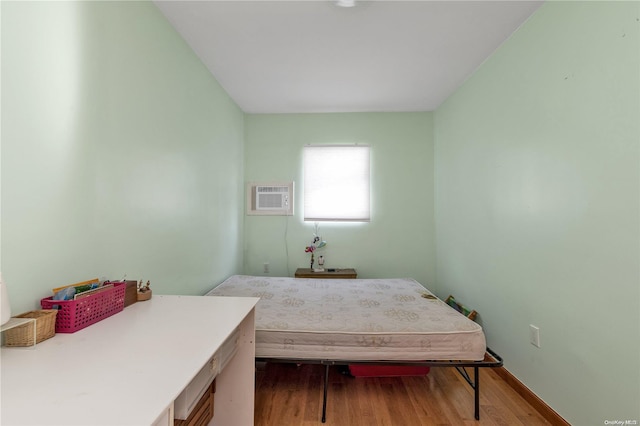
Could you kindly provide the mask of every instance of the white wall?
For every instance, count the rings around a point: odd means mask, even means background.
[[[640,2],[548,2],[435,113],[437,273],[439,295],[455,294],[461,301],[472,301],[486,332],[489,345],[504,357],[506,368],[574,425],[603,425],[608,420],[640,420],[640,150]],[[529,344],[529,323],[540,327],[541,349]]]
[[[153,4],[145,2],[2,2],[2,275],[7,284],[14,314],[39,307],[39,299],[50,295],[51,288],[96,277],[147,279],[158,293],[200,294],[242,267],[243,139],[243,115]]]

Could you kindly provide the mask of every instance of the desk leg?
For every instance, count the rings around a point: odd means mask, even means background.
[[[254,313],[253,309],[243,321],[240,326],[240,339],[238,343],[238,351],[216,378],[216,392],[214,398],[214,415],[209,425],[217,426],[242,425],[254,425],[255,381],[255,334]]]

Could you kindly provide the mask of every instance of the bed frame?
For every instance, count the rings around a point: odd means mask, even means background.
[[[470,361],[458,360],[444,361],[440,360],[414,361],[406,361],[402,362],[394,361],[381,361],[325,360],[320,359],[312,360],[269,358],[256,358],[256,362],[271,362],[305,364],[320,364],[325,366],[325,371],[323,383],[323,396],[322,423],[326,423],[326,410],[329,374],[329,367],[333,365],[339,366],[354,365],[375,365],[400,366],[454,367],[471,387],[474,391],[474,416],[476,420],[480,420],[479,393],[480,379],[479,368],[497,368],[503,366],[503,359],[487,346],[484,360],[480,361]],[[475,320],[477,312],[456,301],[451,294],[444,302],[471,320]],[[471,378],[466,368],[473,368],[473,378]]]
[[[330,366],[355,365],[377,365],[402,366],[454,367],[474,390],[474,415],[476,420],[480,420],[479,391],[480,381],[479,368],[495,368],[503,366],[503,359],[488,347],[483,361],[466,361],[462,360],[440,361],[436,360],[430,361],[407,361],[403,362],[393,361],[374,361],[340,360],[312,359],[295,359],[273,358],[256,358],[256,362],[288,363],[305,364],[320,364],[325,366],[325,371],[323,383],[323,394],[322,423],[326,423],[326,411],[328,387],[329,371]],[[471,378],[466,368],[473,368],[473,378]]]

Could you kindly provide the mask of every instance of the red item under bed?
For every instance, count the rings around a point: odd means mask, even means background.
[[[405,376],[418,376],[427,375],[431,368],[427,366],[402,366],[370,365],[349,365],[350,374],[356,377],[382,377]]]

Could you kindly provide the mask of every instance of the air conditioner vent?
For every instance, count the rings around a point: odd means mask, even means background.
[[[260,193],[281,193],[288,192],[289,188],[285,186],[258,186],[256,190]]]
[[[256,210],[288,210],[290,195],[288,186],[256,186],[255,205]]]

